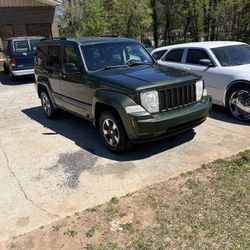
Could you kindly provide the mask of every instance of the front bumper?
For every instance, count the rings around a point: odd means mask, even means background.
[[[188,106],[174,110],[170,111],[163,112],[156,114],[151,114],[139,113],[135,115],[129,115],[130,121],[133,121],[134,129],[132,124],[131,128],[134,132],[132,136],[130,135],[133,133],[128,133],[131,140],[132,140],[136,143],[147,141],[152,141],[190,129],[204,122],[206,118],[209,114],[209,110],[211,107],[211,97],[208,96],[203,98],[201,102]]]
[[[19,70],[11,71],[11,72],[14,76],[18,76],[33,75],[34,73],[34,69],[28,69],[26,70]]]

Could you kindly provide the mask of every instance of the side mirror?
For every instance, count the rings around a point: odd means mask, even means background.
[[[200,62],[200,64],[208,67],[212,67],[215,65],[210,61],[212,60],[206,59],[201,59]]]
[[[63,70],[65,74],[81,74],[82,72],[82,70],[73,63],[65,63],[63,66]]]

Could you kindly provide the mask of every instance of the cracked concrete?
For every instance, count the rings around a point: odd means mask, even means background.
[[[224,158],[250,147],[250,126],[233,120],[220,107],[213,110],[210,117],[205,123],[194,130],[162,141],[136,147],[131,153],[120,156],[113,155],[104,148],[97,132],[89,122],[65,113],[57,120],[47,120],[43,117],[39,100],[36,95],[34,86],[30,80],[26,83],[18,82],[14,85],[9,84],[8,78],[0,73],[0,192],[0,242],[10,238],[48,224],[66,216],[104,202],[108,200],[113,196],[121,196],[137,190],[154,183],[162,181],[198,167],[202,164],[218,158]]]

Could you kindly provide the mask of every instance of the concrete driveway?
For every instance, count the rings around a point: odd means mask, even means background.
[[[0,205],[0,241],[32,230],[55,221],[66,216],[104,202],[108,200],[113,196],[121,196],[137,190],[154,183],[162,181],[198,167],[202,164],[218,158],[224,158],[250,147],[250,125],[242,124],[230,118],[224,110],[218,107],[212,111],[211,116],[205,123],[194,130],[162,141],[136,147],[132,152],[126,155],[118,156],[112,154],[105,149],[96,131],[89,122],[65,113],[58,120],[46,120],[43,116],[39,100],[36,95],[33,79],[25,79],[25,82],[18,82],[13,86],[6,75],[0,74]]]

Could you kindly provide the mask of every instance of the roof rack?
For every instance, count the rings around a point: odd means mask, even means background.
[[[67,40],[67,38],[65,37],[49,37],[47,38],[42,38],[41,41],[54,40]]]

